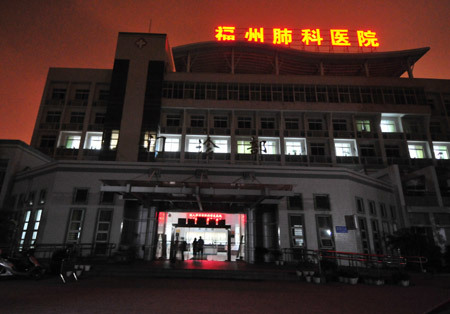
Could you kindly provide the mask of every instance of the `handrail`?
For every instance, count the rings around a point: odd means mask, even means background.
[[[31,248],[34,249],[35,255],[40,258],[46,259],[47,258],[51,258],[54,252],[58,250],[65,250],[70,248],[74,254],[80,257],[87,256],[101,256],[110,257],[112,253],[112,250],[116,248],[116,243],[83,243],[73,244],[69,243],[65,244],[57,243],[40,243],[42,244],[37,244],[29,248]],[[23,250],[29,249],[28,247]]]

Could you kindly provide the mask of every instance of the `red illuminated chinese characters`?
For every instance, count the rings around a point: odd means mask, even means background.
[[[197,224],[197,219],[200,217],[207,218],[207,219],[206,223],[209,224],[209,221],[212,219],[216,221],[216,224],[219,223],[217,222],[223,218],[223,216],[222,214],[212,213],[189,213],[188,216],[189,219],[193,219],[195,220],[195,224]]]
[[[258,42],[258,41],[262,43],[264,42],[264,28],[259,28],[259,30],[256,28],[249,28],[247,32],[245,34],[245,38],[249,41],[253,41]]]
[[[365,47],[379,47],[378,38],[376,38],[376,32],[373,32],[369,30],[367,31],[358,30],[357,33],[358,39],[358,43],[360,47],[364,46]]]
[[[330,32],[331,40],[331,44],[334,46],[351,46],[350,42],[349,41],[348,30],[344,29],[331,29]]]
[[[302,42],[306,45],[310,45],[310,42],[315,42],[320,46],[323,39],[320,35],[320,29],[314,29],[316,30],[310,29],[302,29],[301,34],[302,38]]]
[[[278,28],[274,28],[273,31],[273,43],[276,44],[280,44],[284,43],[286,45],[290,45],[288,44],[292,43],[292,30],[288,30],[287,28],[282,29]]]
[[[215,38],[216,37],[218,41],[235,41],[235,27],[227,26],[220,26],[215,30],[217,34],[216,34]]]

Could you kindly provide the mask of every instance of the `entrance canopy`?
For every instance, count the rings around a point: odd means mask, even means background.
[[[260,204],[277,204],[281,198],[288,196],[293,196],[292,185],[231,183],[191,182],[157,182],[130,180],[102,180],[101,192],[115,192],[121,194],[125,200],[138,200],[150,206],[159,204],[160,210],[169,211],[224,211],[232,213],[240,213],[249,208],[253,208]]]

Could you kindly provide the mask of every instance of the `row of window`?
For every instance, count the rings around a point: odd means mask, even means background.
[[[342,86],[328,85],[273,84],[245,83],[189,82],[165,81],[163,87],[163,98],[188,99],[231,100],[256,101],[266,101],[305,102],[312,103],[319,102],[342,103],[393,104],[426,104],[425,91],[421,88],[393,87]]]
[[[62,112],[60,111],[47,111],[45,118],[45,122],[48,123],[60,123],[61,121],[61,116]],[[69,123],[76,124],[83,124],[84,122],[85,116],[85,112],[82,112],[74,111],[70,113],[70,118]],[[106,114],[102,112],[96,112],[95,115],[94,119],[92,122],[95,124],[104,124],[105,120],[105,116]]]
[[[389,207],[389,213],[385,203],[379,203],[379,212],[381,217],[384,218],[389,218],[393,220],[397,220],[397,215],[395,206],[391,205]],[[356,210],[358,214],[362,214],[366,213],[366,209],[365,204],[363,199],[359,197],[356,197]],[[367,200],[369,214],[373,216],[378,216],[376,203],[372,200]]]
[[[54,88],[52,89],[51,98],[53,100],[65,100],[67,92],[67,88]],[[77,100],[87,101],[89,97],[90,91],[89,89],[75,89],[74,99]],[[108,90],[104,90],[100,89],[99,92],[98,96],[98,100],[107,100],[109,96],[109,92]]]

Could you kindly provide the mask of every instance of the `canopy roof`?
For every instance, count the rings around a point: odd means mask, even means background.
[[[243,42],[201,42],[173,48],[173,55],[177,72],[216,73],[259,74],[321,75],[332,76],[364,76],[368,75],[378,77],[399,77],[415,64],[430,48],[427,47],[409,50],[386,52],[348,53],[332,53],[314,52],[276,46],[268,44],[259,44]]]

